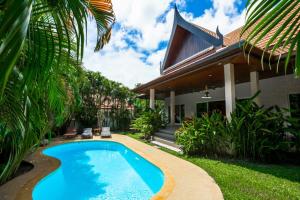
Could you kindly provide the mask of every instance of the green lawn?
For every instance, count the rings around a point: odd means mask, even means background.
[[[187,157],[167,149],[161,148],[163,150],[176,156],[191,162],[207,171],[215,180],[221,188],[225,199],[234,199],[238,200],[247,199],[252,200],[256,199],[267,200],[277,200],[275,199],[289,200],[300,199],[300,166],[274,165],[270,165],[253,163],[244,161],[230,160],[218,160],[199,157]],[[140,140],[138,134],[126,134],[131,137]]]

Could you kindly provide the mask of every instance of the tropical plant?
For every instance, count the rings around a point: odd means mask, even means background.
[[[246,23],[242,31],[242,35],[245,35],[246,41],[244,45],[244,49],[248,49],[248,46],[256,46],[260,41],[265,40],[267,41],[263,50],[262,61],[267,54],[269,54],[269,59],[271,62],[271,57],[275,55],[278,58],[277,71],[281,57],[285,57],[285,71],[290,63],[291,58],[296,52],[295,65],[294,63],[295,74],[299,76],[300,74],[300,14],[300,2],[297,0],[248,0],[247,7],[247,16]]]
[[[225,155],[243,159],[247,159],[272,162],[281,162],[289,161],[288,157],[293,158],[293,154],[296,155],[300,152],[299,143],[300,139],[299,120],[292,117],[288,114],[287,110],[276,107],[265,108],[257,105],[253,100],[260,94],[258,93],[251,98],[237,102],[235,111],[231,115],[231,121],[226,120],[221,114],[214,112],[210,115],[206,114],[189,122],[184,122],[182,126],[176,133],[176,142],[181,145],[185,154],[217,155],[221,156]]]
[[[163,115],[162,117],[160,110],[156,110],[148,109],[150,110],[145,111],[132,121],[131,127],[136,130],[144,134],[144,138],[147,140],[157,131],[161,128],[163,127],[164,123],[162,123],[166,120],[162,119],[165,117]]]
[[[286,121],[285,124],[287,124],[286,132],[289,133],[289,137],[290,135],[292,142],[292,144],[291,149],[292,147],[295,151],[295,152],[300,154],[300,118],[298,117],[294,117],[288,114],[286,114],[285,117]],[[292,111],[288,110],[288,112],[292,113],[293,112],[299,112],[297,111]]]
[[[181,128],[176,131],[176,142],[182,146],[183,152],[189,155],[195,154],[210,155],[221,155],[226,154],[226,150],[228,149],[229,141],[228,135],[224,134],[225,125],[226,121],[224,117],[221,113],[217,112],[213,112],[211,115],[203,114],[202,117],[192,119],[192,121],[188,121],[184,122]]]
[[[92,16],[96,19],[98,37],[95,50],[99,50],[103,45],[107,43],[110,37],[111,26],[114,21],[114,16],[110,0],[94,0],[90,1],[84,0],[59,0],[55,1],[49,0],[25,0],[21,2],[18,0],[3,0],[0,5],[1,19],[0,40],[1,44],[0,49],[0,64],[1,62],[0,74],[1,96],[2,96],[10,75],[17,62],[21,61],[18,59],[26,50],[26,62],[23,66],[30,67],[33,71],[37,67],[48,67],[54,64],[59,65],[62,58],[67,55],[67,58],[73,57],[82,58],[84,46],[85,29],[88,16]]]
[[[285,132],[284,117],[282,112],[277,108],[272,108],[265,109],[259,106],[250,100],[245,100],[245,101],[238,103],[236,110],[231,116],[231,122],[227,125],[228,130],[228,134],[231,134],[233,144],[235,153],[237,157],[246,159],[259,160],[266,160],[269,156],[274,155],[281,149],[286,151],[288,148],[288,141],[284,140]]]
[[[114,21],[114,16],[110,0],[59,0],[55,1],[49,0],[5,0],[0,2],[0,84],[0,131],[1,160],[0,183],[6,182],[17,169],[25,155],[38,144],[45,134],[65,123],[78,108],[80,101],[78,85],[82,70],[80,61],[83,55],[85,29],[89,15],[96,19],[98,39],[94,50],[98,50],[109,41],[111,27]]]
[[[30,81],[30,85],[24,87],[24,79],[22,74],[26,75],[27,71],[24,69],[22,73],[15,71],[5,89],[5,92],[0,102],[0,123],[5,129],[0,131],[3,138],[1,145],[4,149],[1,153],[1,163],[5,166],[1,171],[1,182],[7,180],[15,171],[26,154],[33,148],[38,145],[40,141],[50,130],[61,126],[70,116],[79,104],[78,97],[76,93],[77,89],[76,80],[78,68],[71,65],[63,65],[62,68],[54,68],[49,71],[43,71],[47,78],[40,76],[36,76]],[[40,84],[44,87],[39,87]]]
[[[79,92],[82,99],[82,102],[81,107],[76,114],[76,118],[86,127],[90,127],[96,124],[97,120],[98,106],[100,106],[102,97],[98,94],[103,94],[98,91],[103,88],[101,88],[103,77],[99,74],[101,73],[88,72],[84,71],[83,73],[83,77],[81,80],[79,88]]]
[[[198,130],[198,126],[200,125],[199,119],[195,118],[192,121],[188,122],[183,122],[182,126],[175,132],[176,139],[176,143],[180,145],[181,145],[183,152],[188,155],[195,154],[199,153],[201,148],[202,143],[202,139],[201,138],[204,134],[199,132]]]
[[[133,93],[126,87],[119,83],[110,80],[101,75],[99,72],[83,71],[83,77],[80,84],[80,94],[82,98],[82,102],[81,109],[76,112],[76,117],[82,125],[86,127],[88,126],[92,127],[97,126],[101,127],[105,119],[105,123],[108,127],[108,120],[111,130],[128,130],[131,120],[133,116],[132,110],[129,111],[133,97]]]

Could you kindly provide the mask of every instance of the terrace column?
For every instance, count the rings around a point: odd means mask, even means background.
[[[175,91],[171,91],[170,94],[170,124],[172,127],[175,123]]]
[[[224,65],[224,72],[225,90],[225,95],[226,113],[226,118],[227,116],[228,120],[231,120],[231,114],[235,108],[235,103],[236,105],[235,98],[236,100],[235,88],[235,84],[234,69],[234,65],[230,63]]]
[[[151,109],[155,109],[155,89],[150,89],[150,107]]]
[[[251,92],[251,96],[254,96],[259,90],[259,72],[255,71],[251,72],[250,73],[250,84]],[[260,100],[259,96],[255,98],[254,101],[256,104],[260,105]]]

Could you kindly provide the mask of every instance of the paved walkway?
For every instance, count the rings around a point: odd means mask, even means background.
[[[160,168],[165,173],[165,182],[161,190],[157,195],[152,198],[155,200],[163,199],[176,200],[222,200],[223,197],[219,187],[215,182],[205,171],[193,164],[153,147],[133,139],[127,136],[113,134],[112,139],[104,139],[106,140],[110,140],[122,143],[136,152]],[[22,200],[31,199],[32,190],[35,184],[43,177],[48,174],[59,166],[60,162],[55,159],[41,155],[41,149],[27,159],[35,165],[34,169],[27,173],[12,180],[0,187],[0,197],[4,200]],[[66,141],[55,141],[55,145]],[[92,140],[101,140],[98,136]]]

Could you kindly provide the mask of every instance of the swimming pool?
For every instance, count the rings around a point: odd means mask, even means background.
[[[160,169],[145,159],[123,145],[117,142],[101,141],[91,141],[89,142],[78,142],[63,144],[46,149],[42,152],[46,155],[57,158],[61,161],[61,166],[56,170],[41,180],[35,187],[32,194],[33,200],[96,200],[100,199],[111,200],[137,200],[150,199],[154,194],[158,192],[162,186],[164,181],[164,175]]]

